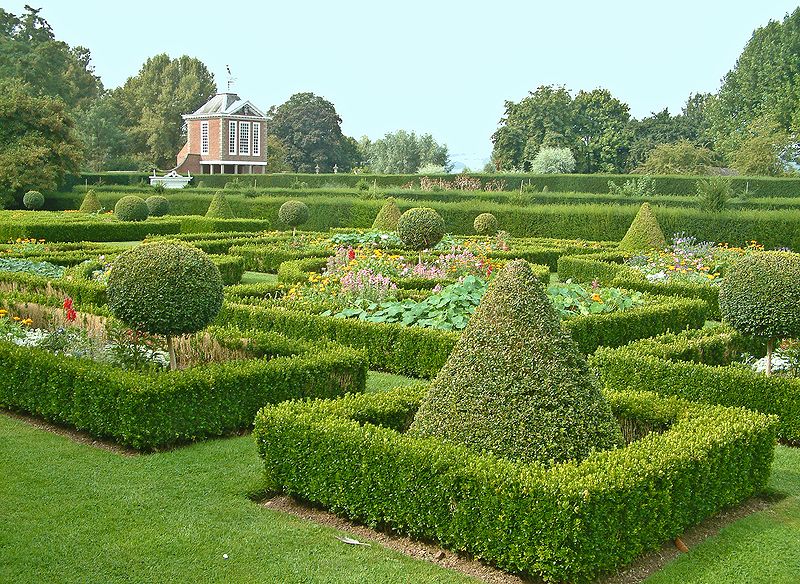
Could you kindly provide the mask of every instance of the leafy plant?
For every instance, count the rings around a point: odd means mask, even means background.
[[[697,181],[697,193],[700,209],[704,211],[716,213],[724,210],[726,203],[732,196],[730,181],[723,177],[712,177],[710,178]]]

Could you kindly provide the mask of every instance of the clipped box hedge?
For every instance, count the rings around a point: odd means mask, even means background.
[[[17,211],[9,212],[0,210],[0,242],[20,238],[44,239],[48,242],[77,242],[90,241],[94,242],[143,240],[148,235],[158,235],[178,233],[180,229],[180,222],[173,218],[153,218],[138,222],[120,221],[113,216],[103,215],[97,216],[78,213],[54,213],[42,211],[23,212]]]
[[[741,338],[723,329],[719,333],[713,329],[702,333],[692,332],[639,341],[617,349],[601,348],[591,357],[591,363],[607,388],[614,390],[652,390],[664,395],[675,396],[690,400],[727,406],[739,406],[779,417],[778,435],[783,441],[800,445],[800,379],[766,375],[737,364],[729,365],[730,361],[745,347]]]
[[[429,378],[436,374],[446,361],[459,335],[453,332],[389,323],[378,323],[320,315],[276,305],[269,299],[281,294],[274,285],[235,286],[217,318],[218,324],[230,323],[241,329],[274,330],[295,337],[314,339],[325,337],[346,345],[367,351],[370,368],[419,377]],[[709,311],[704,301],[669,297],[651,297],[653,303],[623,312],[572,317],[563,321],[564,326],[572,335],[583,353],[592,353],[601,345],[617,346],[665,332],[702,327]],[[263,301],[254,297],[268,298]]]
[[[44,350],[0,342],[0,366],[4,373],[0,379],[0,406],[40,416],[47,420],[83,430],[98,438],[107,438],[140,450],[151,450],[179,443],[217,436],[248,427],[258,409],[267,404],[295,398],[334,397],[349,392],[363,392],[367,369],[365,356],[360,352],[330,343],[309,343],[274,335],[270,341],[274,346],[271,359],[252,359],[207,364],[187,369],[154,374],[126,371],[107,364],[53,354]]]
[[[424,388],[416,387],[334,400],[296,401],[263,408],[256,417],[254,432],[269,488],[301,498],[368,525],[379,525],[420,539],[433,540],[454,551],[465,551],[507,571],[535,575],[552,582],[591,582],[596,576],[619,568],[723,508],[740,503],[766,487],[774,450],[775,418],[742,409],[697,404],[647,393],[610,393],[606,395],[623,428],[636,428],[643,437],[623,448],[593,454],[580,464],[564,463],[547,469],[482,455],[464,447],[404,434],[416,411]]]

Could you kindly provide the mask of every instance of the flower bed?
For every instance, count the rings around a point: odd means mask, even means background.
[[[416,387],[378,394],[306,403],[292,402],[262,409],[257,415],[254,431],[269,487],[324,506],[351,519],[437,542],[452,550],[465,551],[509,571],[536,575],[548,581],[585,582],[634,560],[639,554],[657,547],[722,508],[741,502],[765,487],[772,459],[775,435],[775,418],[741,409],[696,404],[646,393],[611,393],[606,396],[621,423],[642,437],[624,448],[596,453],[580,464],[566,463],[547,468],[511,462],[431,439],[404,434],[417,409],[424,388]]]
[[[591,363],[607,388],[614,390],[651,390],[663,394],[706,403],[744,407],[764,413],[777,415],[780,419],[778,434],[781,439],[793,443],[800,443],[800,379],[774,375],[769,377],[745,365],[733,362],[740,353],[749,348],[742,338],[726,328],[692,331],[639,341],[617,349],[601,348],[591,357]]]

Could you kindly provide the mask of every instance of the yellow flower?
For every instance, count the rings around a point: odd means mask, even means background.
[[[593,295],[592,293],[591,299],[595,302],[602,302],[602,298],[601,297],[598,293],[594,293]]]
[[[13,319],[14,321],[18,321],[21,319],[17,316],[14,316]]]
[[[714,275],[710,274],[708,274],[707,277],[708,279],[712,280],[716,277]]]

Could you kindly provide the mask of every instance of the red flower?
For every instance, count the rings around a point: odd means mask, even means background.
[[[63,308],[68,311],[72,309],[73,307],[73,301],[70,297],[66,297],[64,300],[63,304]]]
[[[349,249],[348,254],[348,260],[352,261],[353,260],[355,259],[355,250],[353,249]]]
[[[76,319],[77,315],[76,311],[72,308],[71,307],[66,309],[66,320],[69,322],[74,322]]]

